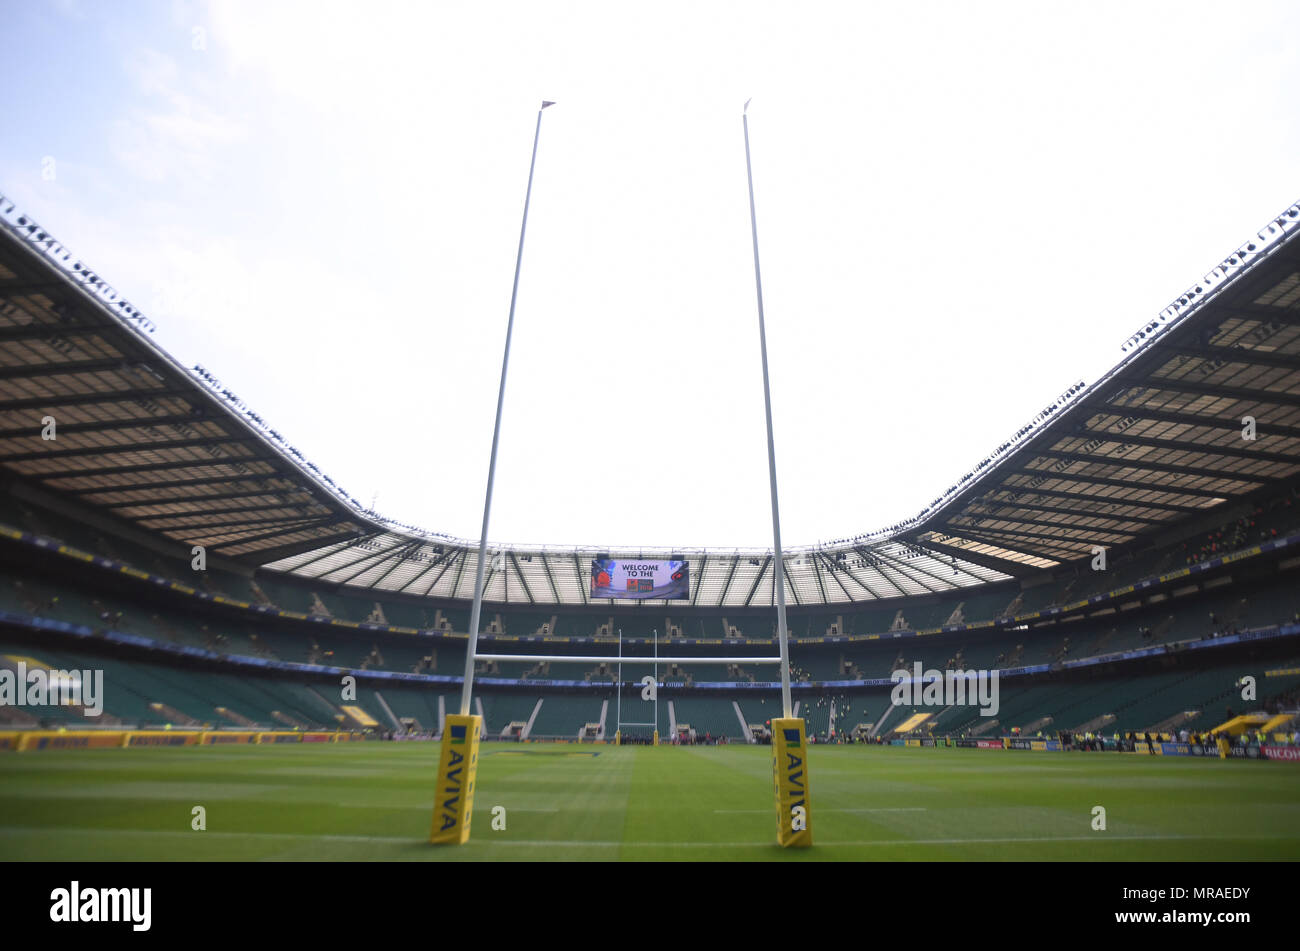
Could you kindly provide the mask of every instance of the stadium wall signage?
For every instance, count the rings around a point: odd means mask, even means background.
[[[1300,763],[1300,747],[1288,746],[1265,745],[1262,748],[1265,758],[1269,759],[1295,763]]]
[[[16,748],[19,752],[33,750],[91,748],[107,748],[122,747],[125,735],[120,732],[87,731],[83,732],[32,731],[20,736]]]
[[[166,746],[171,747],[200,745],[203,736],[202,732],[180,731],[150,731],[146,732],[130,732],[125,735],[122,745],[126,747],[155,746]]]
[[[1222,750],[1214,743],[1199,744],[1163,741],[1154,745],[1154,755],[1169,756],[1187,756],[1211,758],[1227,757],[1244,758],[1261,761],[1269,759],[1300,764],[1300,746],[1278,745],[1274,744],[1242,746],[1233,744]],[[892,739],[890,745],[913,747],[944,745],[963,748],[1050,751],[1062,751],[1059,740],[1016,737],[990,738],[960,737],[937,741],[931,738],[918,738]],[[1134,754],[1149,755],[1144,742],[1139,742]]]
[[[1260,746],[1251,745],[1244,746],[1233,744],[1227,749],[1227,756],[1233,758],[1263,759]]]
[[[1049,751],[1062,751],[1060,740],[1014,736],[1002,738],[1002,748],[1010,750]],[[989,748],[999,748],[995,745]]]

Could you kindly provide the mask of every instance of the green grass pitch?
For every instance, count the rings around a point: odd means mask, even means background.
[[[0,754],[0,860],[135,860],[683,860],[687,861],[1110,860],[1295,860],[1300,857],[1300,769],[1288,764],[1115,755],[850,746],[814,747],[810,752],[814,849],[785,851],[776,846],[770,747],[629,747],[485,743],[481,748],[471,841],[465,846],[429,846],[437,746],[423,742],[332,745],[67,751]],[[206,809],[206,831],[191,830],[193,806]],[[493,806],[505,807],[506,830],[492,830]],[[1106,831],[1093,831],[1092,809],[1106,808]]]

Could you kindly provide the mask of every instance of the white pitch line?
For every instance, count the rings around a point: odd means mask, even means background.
[[[1277,835],[1225,836],[1199,835],[1131,835],[1121,836],[1056,836],[1034,837],[924,839],[868,840],[828,842],[820,841],[815,843],[812,849],[848,847],[1023,843],[1030,844],[1050,842],[1124,840],[1278,840]],[[618,842],[549,841],[489,839],[475,840],[486,844],[549,847],[581,847],[585,846],[643,848],[756,848],[771,849],[780,848],[774,843],[738,842]]]
[[[411,845],[424,841],[415,837],[330,835],[303,833],[232,832],[176,830],[153,830],[22,827],[0,827],[0,836],[61,834],[83,836],[152,836],[206,838],[277,839],[348,842],[377,842]],[[996,837],[972,838],[868,840],[817,842],[813,848],[939,845],[1024,844],[1081,841],[1220,840],[1224,841],[1255,840],[1277,841],[1280,837],[1274,834],[1252,835],[1094,835],[1085,836]],[[771,842],[639,842],[564,840],[521,840],[487,834],[471,840],[471,844],[551,848],[744,848],[775,849],[780,847]]]
[[[361,809],[375,809],[374,802],[346,801],[332,803],[336,808]],[[558,813],[560,808],[542,808],[520,807],[506,805],[508,812],[529,813]],[[383,808],[392,811],[411,811],[430,812],[430,806],[426,804],[418,805],[404,805],[388,806]]]
[[[854,813],[893,812],[905,812],[928,811],[927,807],[881,807],[879,808],[844,808],[822,809],[818,811]]]
[[[898,812],[905,812],[928,811],[926,807],[890,807],[868,808],[819,808],[815,811],[821,813],[830,812],[853,813]],[[769,814],[771,809],[727,810],[714,810],[714,814]]]
[[[29,834],[45,837],[54,834],[85,836],[104,836],[191,837],[197,840],[204,838],[271,839],[310,839],[352,842],[385,842],[409,844],[420,840],[409,837],[362,836],[336,835],[318,835],[298,833],[235,832],[179,830],[161,830],[61,828],[35,827],[0,827],[0,836],[11,836]]]

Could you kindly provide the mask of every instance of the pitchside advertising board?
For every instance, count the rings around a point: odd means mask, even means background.
[[[689,599],[689,562],[672,560],[632,560],[594,559],[591,564],[591,597],[598,599]]]

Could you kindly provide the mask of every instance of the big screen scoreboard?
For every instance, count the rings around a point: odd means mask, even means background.
[[[596,599],[689,599],[689,562],[672,560],[633,560],[593,559],[591,566],[591,598]]]

